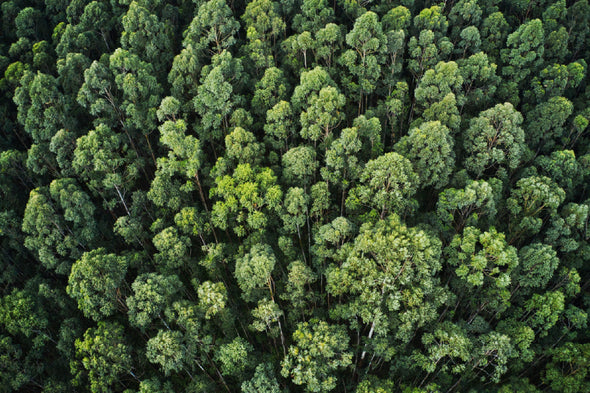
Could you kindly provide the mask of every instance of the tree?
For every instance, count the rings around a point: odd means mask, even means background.
[[[80,260],[75,262],[68,280],[67,293],[77,301],[79,309],[83,312],[86,317],[99,321],[114,314],[119,309],[124,307],[121,291],[128,266],[127,259],[113,254],[108,254],[104,248],[99,248],[83,254]]]
[[[197,56],[200,61],[204,62],[214,54],[220,55],[225,49],[229,49],[236,41],[236,37],[239,27],[238,21],[233,17],[232,13],[225,0],[211,0],[202,3],[199,7],[198,11],[183,35],[184,36],[183,45],[186,49],[190,46],[197,52]]]
[[[226,148],[225,152],[227,158],[236,164],[248,164],[255,165],[259,164],[264,153],[264,149],[262,145],[256,142],[256,137],[252,133],[245,130],[241,127],[235,127],[234,130],[225,137],[225,144]]]
[[[24,241],[24,246],[33,251],[46,269],[55,270],[58,274],[69,274],[72,263],[81,256],[82,252],[88,250],[94,245],[98,235],[97,225],[94,217],[95,207],[86,193],[70,178],[55,179],[48,187],[37,188],[31,191],[24,213],[22,224],[22,229],[27,235]]]
[[[311,147],[307,146],[298,146],[287,151],[282,157],[283,171],[283,175],[286,181],[290,184],[299,184],[305,187],[312,183],[318,166],[315,150]]]
[[[496,61],[500,60],[500,53],[502,49],[499,44],[506,42],[509,30],[509,25],[504,16],[503,13],[498,11],[492,13],[483,20],[482,27],[480,31],[482,38],[482,50],[489,56],[492,61]]]
[[[286,101],[280,101],[266,112],[266,122],[264,126],[265,136],[267,143],[283,152],[289,148],[289,139],[295,135],[295,123],[293,111],[291,104]]]
[[[276,379],[273,368],[272,363],[260,363],[255,370],[254,376],[249,380],[242,382],[241,389],[242,393],[281,393],[280,387]]]
[[[418,31],[423,30],[428,30],[433,31],[438,38],[445,36],[449,25],[446,16],[442,14],[440,6],[435,5],[435,6],[421,10],[419,14],[414,17],[414,26]]]
[[[367,353],[375,355],[370,358],[376,361],[381,358],[387,361],[391,359],[397,345],[404,345],[412,339],[417,329],[437,317],[436,309],[448,296],[443,289],[439,287],[435,274],[441,267],[440,255],[441,251],[441,243],[437,238],[422,230],[405,226],[396,214],[391,214],[384,220],[379,220],[374,224],[366,223],[361,227],[352,247],[343,249],[343,262],[339,265],[332,265],[326,271],[327,291],[335,297],[344,299],[330,309],[332,317],[347,320],[352,328],[360,334],[368,331],[359,359],[365,359]]]
[[[132,54],[139,56],[144,61],[149,61],[153,66],[157,75],[165,75],[164,71],[167,69],[167,64],[170,62],[172,53],[172,33],[169,26],[164,22],[160,21],[156,15],[136,1],[131,1],[128,9],[125,15],[121,19],[123,30],[121,37],[121,49],[128,50]]]
[[[343,327],[336,325],[330,325],[324,321],[313,319],[309,322],[299,323],[293,335],[294,344],[289,347],[289,352],[282,362],[281,375],[286,378],[290,376],[296,385],[304,385],[307,392],[325,392],[333,390],[336,386],[337,379],[333,374],[337,369],[348,366],[351,362],[352,356],[347,350],[349,340]]]
[[[224,309],[228,300],[227,290],[223,282],[218,282],[214,283],[210,281],[206,281],[198,286],[197,291],[199,299],[199,307],[205,312],[205,319],[209,319],[218,314]]]
[[[453,45],[445,36],[437,40],[434,32],[430,30],[422,30],[418,36],[412,36],[408,42],[408,51],[410,58],[408,61],[408,68],[415,80],[421,78],[426,70],[433,68],[435,64],[443,60],[452,53]]]
[[[415,367],[419,367],[428,373],[427,377],[438,369],[445,374],[452,374],[459,375],[467,370],[467,364],[471,358],[473,344],[463,329],[455,324],[445,321],[438,326],[432,333],[425,333],[422,337],[421,341],[426,347],[427,354],[416,352],[412,355],[412,359],[415,363]]]
[[[168,157],[159,157],[157,161],[158,167],[150,189],[146,195],[158,206],[165,207],[177,212],[184,205],[188,204],[191,199],[190,194],[197,189],[204,211],[208,211],[208,204],[205,198],[204,187],[201,182],[200,168],[204,159],[200,141],[192,135],[187,135],[187,124],[183,119],[174,120],[167,120],[160,128],[160,141],[168,150]],[[160,108],[160,116],[176,118],[175,107],[167,108],[172,111],[169,115],[165,114],[165,98]],[[171,98],[172,102],[179,104],[177,100]]]
[[[336,60],[338,51],[341,49],[344,40],[341,27],[333,23],[329,23],[315,33],[315,58],[319,65],[325,67],[329,70],[333,70],[333,62]]]
[[[402,71],[403,65],[403,57],[408,35],[408,28],[411,22],[411,12],[405,7],[400,5],[389,10],[382,18],[382,27],[387,39],[385,54],[386,54],[386,60],[384,76],[386,80],[384,84],[387,88],[387,95],[391,94],[393,88],[397,82],[397,76]]]
[[[519,257],[520,263],[518,271],[518,285],[522,287],[539,288],[544,288],[551,278],[559,263],[559,259],[555,251],[551,246],[540,243],[535,243],[524,247],[519,252]]]
[[[266,69],[263,77],[256,83],[253,97],[251,102],[252,112],[260,115],[264,115],[276,105],[280,102],[288,98],[287,93],[290,89],[289,83],[282,70],[276,67],[272,67]]]
[[[196,94],[202,66],[199,61],[197,53],[192,44],[186,44],[184,49],[177,55],[174,58],[171,69],[168,75],[168,82],[171,86],[171,94],[180,101],[182,102],[184,108],[188,111],[192,111],[194,107],[191,100]]]
[[[0,382],[2,382],[2,391],[8,392],[13,390],[17,390],[27,383],[31,378],[21,366],[23,354],[19,345],[13,342],[12,337],[1,335],[0,340]]]
[[[449,14],[449,19],[452,30],[451,35],[452,39],[456,39],[460,32],[464,31],[464,27],[468,25],[472,25],[477,28],[480,24],[482,15],[482,10],[475,0],[461,0],[454,4]]]
[[[75,1],[70,3],[66,10],[69,15],[67,25],[63,22],[57,25],[54,31],[53,38],[58,40],[55,50],[59,58],[66,58],[68,54],[79,53],[91,59],[98,59],[102,53],[111,52],[116,45],[114,41],[116,27],[120,25],[120,19],[122,10],[113,8],[103,2],[97,1],[85,2]]]
[[[305,190],[299,187],[290,187],[285,195],[284,204],[284,210],[281,215],[284,224],[283,229],[289,233],[297,233],[300,241],[302,243],[301,230],[305,225],[308,219],[308,213],[309,197],[305,191]]]
[[[497,197],[497,187],[501,185],[499,179],[491,179],[488,181],[469,181],[465,187],[461,189],[449,188],[440,193],[436,210],[437,217],[443,233],[453,235],[462,231],[465,226],[472,226],[481,228],[485,228],[485,224],[494,222],[497,211],[496,203]]]
[[[151,363],[158,364],[166,376],[168,376],[173,372],[177,372],[182,371],[184,367],[183,363],[186,355],[186,348],[183,342],[183,336],[181,332],[177,331],[165,330],[167,331],[160,330],[157,335],[148,340],[146,348],[146,357]]]
[[[365,205],[377,210],[378,215],[383,219],[388,213],[395,212],[401,215],[411,207],[411,198],[417,190],[419,179],[413,169],[410,161],[397,153],[393,152],[383,155],[367,163],[360,177],[361,184],[353,189],[345,202],[348,209],[356,209],[361,205]]]
[[[275,65],[277,40],[280,35],[284,33],[286,26],[280,14],[278,3],[268,0],[255,0],[248,3],[242,17],[249,42],[247,46],[251,61],[258,70],[271,67]]]
[[[231,112],[241,103],[242,97],[238,95],[235,87],[236,81],[240,81],[242,70],[242,65],[240,59],[234,59],[229,51],[225,50],[220,54],[213,57],[211,66],[204,67],[202,71],[201,84],[197,89],[197,94],[193,100],[194,108],[201,117],[200,125],[197,130],[199,136],[202,141],[212,142],[224,138],[230,126],[229,121]]]
[[[425,72],[415,90],[415,97],[423,111],[433,104],[444,99],[450,93],[454,94],[459,104],[462,104],[463,98],[460,93],[463,82],[457,63],[453,62],[439,62],[433,69],[429,69]]]
[[[581,169],[573,151],[569,150],[558,150],[552,152],[550,156],[539,156],[535,161],[541,174],[545,175],[555,180],[558,185],[566,191],[567,195],[575,194],[575,190],[579,182],[579,176]]]
[[[176,275],[165,276],[154,273],[145,273],[138,276],[131,286],[134,294],[126,299],[128,310],[130,324],[143,330],[149,327],[153,320],[158,318],[165,324],[162,313],[165,307],[172,302],[172,297],[182,288],[182,284]]]
[[[589,1],[581,0],[575,2],[572,6],[567,8],[568,18],[571,24],[571,38],[567,41],[571,42],[571,46],[574,53],[578,53],[583,50],[584,46],[587,41],[590,34],[590,30],[588,27],[588,21],[590,21],[590,6],[588,2]]]
[[[248,301],[254,301],[264,296],[267,289],[269,292],[269,296],[274,299],[274,282],[271,275],[276,263],[276,258],[272,249],[268,244],[255,244],[243,257],[237,258],[234,275],[242,292],[242,297]]]
[[[491,316],[502,312],[507,308],[511,293],[508,288],[511,283],[511,273],[519,264],[517,251],[514,247],[507,244],[504,234],[492,227],[485,232],[473,227],[466,227],[461,234],[455,235],[449,246],[445,248],[445,254],[448,264],[454,268],[454,272],[459,280],[455,285],[471,295],[467,301],[471,315],[465,317],[470,324],[476,316],[485,311]]]
[[[459,72],[463,79],[463,89],[465,98],[464,103],[461,107],[461,114],[465,108],[468,113],[473,113],[486,107],[489,107],[493,100],[496,91],[501,79],[496,74],[497,65],[491,62],[487,54],[483,52],[479,52],[459,61]]]
[[[143,380],[140,382],[139,391],[141,393],[173,393],[174,391],[171,382],[166,382],[163,384],[156,378],[152,378],[150,379]]]
[[[267,226],[272,213],[278,211],[282,197],[281,187],[276,184],[277,179],[270,168],[251,167],[250,164],[239,164],[231,175],[215,178],[216,186],[210,190],[211,197],[216,197],[220,199],[214,203],[211,214],[213,224],[224,231],[231,226],[234,232],[239,236],[244,236],[251,231],[263,231]]]
[[[423,187],[433,186],[437,189],[442,189],[447,183],[454,166],[454,161],[453,140],[451,137],[449,129],[438,121],[422,123],[419,128],[415,128],[411,129],[408,135],[402,138],[394,147],[397,152],[406,157],[412,162],[414,169],[420,180],[420,186]]]
[[[365,379],[358,384],[356,388],[355,393],[391,393],[395,390],[393,381],[387,380],[381,380],[375,377],[370,377]]]
[[[96,117],[96,123],[103,123],[112,127],[116,124],[121,122],[122,118],[118,106],[118,94],[113,73],[109,66],[110,61],[108,56],[102,56],[99,61],[95,60],[91,64],[84,72],[84,82],[78,92],[77,101],[81,106],[87,110],[90,115]]]
[[[339,60],[340,63],[348,69],[353,78],[345,78],[344,83],[348,86],[352,93],[358,94],[359,115],[367,105],[367,96],[375,90],[376,86],[377,80],[381,72],[381,65],[384,61],[383,56],[387,43],[387,38],[383,33],[381,24],[378,19],[378,15],[373,12],[369,11],[364,13],[356,19],[353,29],[346,36],[346,42],[348,46],[352,48],[344,52]]]
[[[0,323],[3,325],[7,332],[14,336],[21,335],[28,337],[32,337],[49,338],[45,332],[49,323],[47,314],[38,300],[32,295],[36,295],[26,290],[19,290],[15,288],[0,300]],[[42,347],[42,340],[37,340],[36,347]]]
[[[536,148],[543,151],[551,151],[555,146],[560,144],[560,140],[564,132],[564,124],[573,112],[573,106],[571,102],[563,97],[552,97],[547,101],[536,106],[527,116],[529,126],[527,129],[527,141],[531,148]]]
[[[110,127],[100,123],[95,129],[89,131],[87,135],[81,137],[77,140],[72,167],[81,178],[86,181],[88,187],[102,197],[107,209],[113,209],[120,203],[130,216],[129,206],[125,197],[128,193],[134,187],[143,163],[135,150],[129,148],[122,135],[113,131]]]
[[[301,136],[305,139],[312,141],[316,145],[318,141],[329,141],[333,130],[338,126],[344,117],[341,111],[346,103],[345,96],[339,92],[336,88],[330,86],[321,88],[318,94],[311,97],[308,101],[307,109],[301,113],[300,117],[301,129]]]
[[[468,26],[461,31],[460,35],[460,39],[454,53],[459,53],[463,59],[469,54],[475,54],[480,52],[480,48],[481,42],[480,33],[478,28],[474,26]]]
[[[325,155],[325,161],[326,165],[320,171],[324,179],[342,190],[341,203],[341,214],[343,214],[343,210],[346,198],[346,193],[352,184],[360,177],[362,170],[357,154],[361,151],[362,143],[359,137],[358,126],[351,128],[346,128],[341,131],[340,137],[332,142]]]
[[[128,135],[134,135],[138,131],[144,136],[148,150],[155,165],[155,156],[151,144],[149,136],[155,129],[157,109],[161,101],[162,88],[153,75],[155,71],[150,63],[142,61],[139,56],[130,51],[123,50],[119,48],[110,56],[110,66],[115,77],[115,83],[123,95],[118,110],[124,114],[125,118],[120,120]]]
[[[58,88],[57,80],[52,76],[37,71],[36,75],[29,71],[25,71],[20,81],[20,86],[16,88],[13,99],[17,107],[17,118],[26,133],[31,137],[33,142],[28,157],[27,164],[35,173],[44,174],[48,172],[57,173],[58,171],[55,159],[49,152],[49,143],[58,130],[65,125],[74,126],[66,117],[67,110],[64,98]]]
[[[77,339],[75,343],[76,351],[76,355],[86,372],[80,369],[76,369],[76,384],[78,385],[82,383],[81,377],[86,373],[90,384],[90,390],[94,393],[106,393],[111,391],[111,386],[118,382],[127,374],[134,376],[132,369],[132,362],[129,346],[125,343],[123,327],[115,322],[102,322],[101,320],[96,328],[89,328],[84,334],[83,338]]]
[[[567,392],[571,392],[582,391],[590,387],[586,377],[588,374],[588,354],[590,350],[590,345],[577,343],[567,342],[567,343],[549,351],[551,358],[551,362],[547,364],[545,372],[544,379],[553,390]]]
[[[332,87],[337,88],[335,83],[326,70],[318,66],[311,70],[302,72],[300,76],[300,83],[295,88],[291,97],[291,104],[296,114],[299,114],[310,105],[312,100],[317,100],[318,95],[322,88],[327,87]]]
[[[585,67],[579,62],[574,62],[567,65],[561,64],[552,64],[546,67],[536,76],[532,79],[532,89],[527,92],[526,96],[533,101],[540,102],[555,97],[563,97],[568,89],[575,88],[579,85],[584,74]]]
[[[499,171],[501,165],[513,170],[518,167],[526,151],[526,146],[524,142],[524,132],[520,126],[523,120],[521,114],[509,103],[499,104],[492,108],[480,113],[478,117],[470,121],[470,125],[466,133],[464,144],[465,150],[469,155],[466,160],[465,165],[467,169],[478,177],[482,176],[485,172],[493,174]]]
[[[512,78],[512,83],[519,85],[534,70],[541,65],[544,51],[544,39],[543,23],[538,19],[534,19],[519,26],[517,30],[508,36],[506,43],[507,48],[501,51],[502,60],[507,64],[502,71],[503,75]]]
[[[328,24],[334,22],[334,9],[331,8],[326,0],[303,0],[301,6],[300,13],[296,14],[293,19],[293,25],[297,30],[300,33],[307,31],[314,33],[323,28]]]
[[[510,214],[510,234],[513,240],[525,235],[534,235],[540,231],[545,217],[550,217],[556,214],[557,209],[565,199],[565,192],[550,179],[544,176],[532,176],[519,180],[511,192],[511,196],[507,201],[507,207]]]
[[[220,368],[223,375],[242,377],[247,368],[250,368],[250,364],[249,353],[252,352],[253,348],[246,340],[241,337],[236,337],[229,343],[221,345],[215,355],[215,359],[220,363]]]
[[[292,320],[298,320],[303,316],[309,313],[310,309],[308,306],[310,303],[314,302],[316,295],[310,288],[312,283],[317,282],[317,276],[311,268],[300,260],[297,260],[288,265],[288,277],[284,292],[280,295],[281,299],[288,301],[291,305]]]

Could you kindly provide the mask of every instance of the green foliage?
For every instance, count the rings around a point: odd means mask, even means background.
[[[146,356],[151,363],[158,364],[166,376],[170,375],[171,372],[177,372],[183,370],[183,362],[186,350],[182,342],[182,333],[178,331],[164,331],[160,330],[156,336],[147,341]]]
[[[559,263],[556,253],[550,246],[539,243],[535,243],[521,249],[519,253],[520,265],[520,272],[518,280],[519,285],[526,287],[545,287],[551,278]]]
[[[230,9],[225,0],[212,0],[203,3],[199,6],[198,11],[190,24],[183,34],[184,36],[184,46],[196,51],[200,57],[205,57],[211,53],[221,54],[225,49],[229,49],[235,42],[239,24],[233,17]]]
[[[282,377],[290,377],[296,385],[304,385],[307,392],[325,392],[333,390],[336,386],[336,379],[333,373],[340,368],[348,366],[352,360],[352,355],[346,351],[348,344],[348,337],[342,327],[338,325],[331,325],[324,321],[313,319],[309,322],[299,323],[296,330],[293,334],[294,345],[290,345],[288,354],[283,361],[281,373]]]
[[[279,8],[279,4],[270,0],[255,0],[248,3],[242,17],[247,35],[248,43],[246,46],[251,60],[257,69],[267,68],[273,66],[274,62],[276,41],[279,36],[285,32],[286,25],[280,14]]]
[[[0,314],[1,312],[0,322],[5,328],[7,332],[13,335],[21,334],[29,338],[33,334],[38,335],[43,334],[42,331],[46,329],[48,324],[48,318],[46,313],[38,304],[32,294],[23,290],[14,289],[11,293],[3,297],[0,303]]]
[[[243,382],[241,388],[242,393],[280,393],[281,391],[277,381],[271,364],[267,363],[262,363],[257,366],[253,378]]]
[[[354,242],[354,246],[346,253],[346,259],[339,267],[331,266],[326,273],[328,290],[331,295],[338,296],[347,295],[349,301],[336,305],[331,311],[332,316],[349,320],[353,327],[359,326],[360,322],[370,326],[368,337],[384,338],[391,334],[389,341],[399,340],[405,343],[410,340],[416,328],[435,318],[438,305],[443,302],[446,294],[437,287],[434,276],[441,268],[440,256],[441,250],[440,241],[426,232],[417,228],[409,228],[402,223],[397,215],[391,214],[387,219],[378,221],[375,225],[364,224]],[[393,351],[383,343],[376,342],[371,350],[365,349],[387,359],[392,357]]]
[[[529,234],[534,234],[539,232],[543,223],[543,217],[547,215],[554,215],[558,207],[565,198],[565,192],[548,177],[531,176],[518,181],[515,188],[511,191],[511,196],[507,201],[507,207],[510,213],[510,225],[511,231],[515,237],[520,236],[523,232]]]
[[[493,169],[499,170],[501,165],[513,170],[519,165],[526,151],[524,132],[520,126],[523,120],[521,114],[509,103],[495,105],[496,106],[483,112],[476,118],[471,120],[469,128],[466,132],[464,148],[469,155],[465,163],[467,169],[479,177],[486,172],[494,174]]]
[[[490,179],[490,182],[484,181],[469,181],[467,185],[462,189],[448,188],[439,195],[439,199],[437,203],[437,217],[439,224],[444,232],[458,233],[466,226],[477,226],[480,220],[484,222],[493,222],[497,212],[494,191],[494,184],[497,184],[497,179]]]
[[[525,79],[531,72],[541,64],[544,51],[544,39],[543,23],[538,19],[534,19],[519,26],[517,30],[508,36],[506,43],[507,48],[502,50],[502,59],[507,65],[503,70],[503,74],[513,79],[513,83],[519,83]]]
[[[135,180],[138,178],[142,160],[138,158],[137,152],[130,148],[121,134],[115,132],[105,124],[100,124],[94,129],[89,131],[87,135],[80,137],[77,141],[72,167],[76,172],[86,183],[90,189],[103,196],[108,209],[113,209],[120,202],[126,210],[128,208],[124,196],[129,188],[133,187]]]
[[[59,274],[65,275],[69,273],[72,262],[81,256],[82,252],[91,247],[97,234],[97,226],[94,217],[95,208],[88,195],[77,184],[74,179],[62,178],[53,181],[49,187],[38,188],[31,191],[24,213],[22,224],[22,231],[28,235],[24,241],[24,245],[32,251],[43,265],[48,269],[54,270]]]
[[[122,304],[120,288],[124,282],[128,262],[125,258],[112,254],[108,254],[103,247],[83,254],[80,260],[76,261],[72,267],[68,282],[67,293],[78,302],[78,307],[86,316],[95,320],[100,320],[113,314]]]
[[[210,67],[205,67],[202,71],[201,84],[197,89],[197,93],[193,100],[194,108],[197,113],[202,117],[199,129],[199,137],[204,140],[209,141],[222,139],[229,128],[229,118],[232,111],[241,100],[241,97],[236,95],[232,83],[235,80],[240,80],[240,75],[243,69],[240,59],[234,59],[229,51],[225,50],[221,53],[214,56]]]
[[[539,146],[546,151],[553,148],[559,141],[564,132],[564,124],[573,111],[573,106],[571,102],[563,97],[552,97],[547,101],[536,106],[531,112],[529,116],[530,120],[527,135],[528,142],[531,147],[535,147]]]
[[[236,259],[236,267],[234,275],[242,292],[242,297],[246,300],[252,300],[260,297],[267,288],[270,292],[270,296],[273,297],[273,291],[272,272],[276,263],[276,258],[272,249],[268,244],[256,244],[243,257]]]
[[[282,157],[283,171],[283,175],[288,183],[308,185],[310,184],[317,168],[316,153],[313,148],[306,146],[298,146],[287,151]]]
[[[253,168],[248,164],[239,164],[231,176],[227,175],[216,178],[216,187],[211,189],[211,196],[216,196],[220,199],[212,207],[212,222],[218,227],[225,230],[231,225],[232,229],[238,236],[242,236],[251,231],[264,230],[268,223],[268,218],[272,212],[278,210],[282,194],[280,188],[276,183],[276,178],[270,168]]]
[[[587,0],[457,0],[448,2],[344,0],[4,0],[0,8],[0,392],[354,392],[358,393],[511,392],[587,392],[588,386],[588,315],[590,311],[590,198],[590,89],[587,76],[590,60],[590,6]]]
[[[449,129],[438,121],[429,122],[423,123],[417,128],[410,129],[408,136],[403,137],[395,146],[396,151],[407,158],[412,162],[414,169],[420,180],[420,186],[425,187],[432,186],[437,189],[440,189],[447,185],[449,177],[453,171],[454,163],[453,139],[451,137]]]
[[[152,273],[146,273],[138,276],[131,286],[133,291],[133,295],[127,298],[127,303],[130,325],[144,329],[150,325],[155,318],[162,318],[162,312],[168,303],[172,302],[172,296],[180,290],[182,284],[176,276],[165,276]]]
[[[568,342],[561,346],[550,351],[552,357],[550,363],[546,366],[545,381],[550,385],[553,390],[567,392],[583,391],[590,387],[586,378],[588,371],[588,352],[590,348],[589,344],[580,344]]]
[[[90,386],[90,391],[94,393],[111,392],[111,386],[120,381],[125,374],[132,372],[131,367],[132,362],[129,346],[125,343],[123,327],[117,323],[107,322],[99,322],[97,328],[90,328],[85,332],[83,337],[76,340],[75,344],[76,350],[76,355],[85,371],[81,369],[77,369],[75,384],[80,384],[81,382],[79,378],[86,373]]]
[[[248,354],[254,349],[247,341],[240,337],[236,337],[232,342],[220,346],[215,356],[221,367],[221,372],[225,375],[235,376],[237,377],[241,376],[249,364]]]
[[[456,235],[445,251],[448,257],[447,261],[451,266],[456,267],[455,272],[457,276],[471,286],[481,286],[489,280],[492,284],[485,284],[495,286],[499,288],[506,288],[511,284],[510,273],[519,263],[515,247],[507,246],[504,234],[497,232],[493,227],[486,233],[472,227],[466,227],[462,236]]]
[[[419,178],[413,170],[411,162],[406,158],[397,153],[393,152],[387,153],[374,160],[369,161],[366,165],[360,177],[361,184],[353,189],[346,201],[347,207],[352,210],[357,209],[362,205],[367,205],[372,208],[377,210],[381,218],[385,217],[387,213],[392,212],[403,213],[411,207],[411,199],[419,185]]]
[[[2,383],[2,392],[9,392],[18,389],[27,383],[31,378],[19,367],[22,360],[22,351],[18,345],[13,343],[11,337],[2,335],[4,336],[0,336],[0,380]]]
[[[205,318],[208,319],[222,311],[225,307],[227,300],[227,292],[225,286],[222,282],[213,283],[208,280],[197,287],[197,291],[199,298],[199,306],[205,313]]]
[[[344,52],[339,60],[340,63],[348,69],[352,77],[350,80],[345,79],[345,83],[351,87],[352,92],[359,94],[359,109],[364,105],[362,101],[364,96],[373,92],[381,71],[380,63],[383,63],[383,53],[386,48],[387,38],[383,33],[381,24],[379,23],[377,14],[370,11],[364,13],[356,19],[353,29],[346,36],[346,42],[348,46],[352,48]]]

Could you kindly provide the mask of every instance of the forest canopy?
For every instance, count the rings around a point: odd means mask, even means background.
[[[174,392],[311,393],[590,392],[590,187],[590,87],[587,76],[590,59],[590,6],[587,0],[450,0],[438,3],[420,0],[5,0],[0,9],[0,392],[170,393]]]

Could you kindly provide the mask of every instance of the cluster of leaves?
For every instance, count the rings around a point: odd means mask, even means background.
[[[522,1],[518,0],[385,1],[317,0],[5,0],[0,6],[0,295],[0,392],[223,392],[264,393],[299,392],[590,392],[590,231],[589,226],[590,132],[590,6],[587,0]]]

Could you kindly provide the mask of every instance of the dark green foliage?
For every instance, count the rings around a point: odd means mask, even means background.
[[[377,1],[361,0],[5,0],[0,8],[0,392],[169,393],[173,392],[280,393],[292,392],[427,393],[588,392],[590,376],[588,318],[590,311],[590,85],[590,6],[587,0]]]

